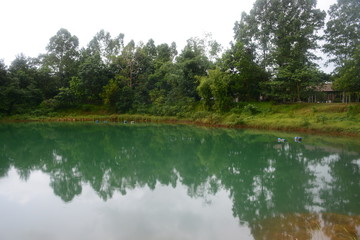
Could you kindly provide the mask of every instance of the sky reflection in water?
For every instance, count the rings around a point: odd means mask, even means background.
[[[187,194],[187,189],[180,184],[175,188],[158,184],[154,190],[144,187],[131,190],[124,196],[118,193],[104,203],[89,185],[84,185],[81,194],[69,203],[65,203],[55,196],[49,186],[49,176],[39,171],[34,171],[26,182],[21,180],[15,169],[11,169],[6,179],[0,179],[0,200],[2,216],[7,216],[0,221],[0,233],[1,239],[170,239],[223,239],[237,239],[239,235],[246,239],[252,239],[249,229],[245,226],[240,227],[231,215],[231,202],[226,191],[222,190],[213,195],[208,197],[207,202],[202,199],[191,198]]]

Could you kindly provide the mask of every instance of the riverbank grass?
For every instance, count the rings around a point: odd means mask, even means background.
[[[7,121],[104,121],[121,122],[125,121],[146,122],[167,122],[229,127],[242,127],[290,131],[317,132],[342,135],[360,135],[360,104],[356,103],[350,104],[309,104],[305,103],[287,104],[257,103],[241,103],[235,108],[226,113],[204,111],[200,107],[195,111],[186,113],[182,113],[177,116],[159,116],[148,114],[121,114],[111,112],[102,107],[94,106],[84,106],[74,109],[70,109],[54,112],[48,112],[45,114],[26,114],[3,117],[0,120]]]

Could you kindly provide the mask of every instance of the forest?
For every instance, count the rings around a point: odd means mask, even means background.
[[[33,59],[20,53],[8,67],[0,59],[0,117],[18,114],[46,115],[52,112],[90,106],[100,106],[112,113],[126,113],[147,114],[163,116],[176,116],[193,111],[227,112],[243,103],[262,101],[280,103],[305,102],[326,82],[333,82],[333,88],[347,96],[353,101],[359,101],[360,85],[360,0],[339,0],[331,6],[327,13],[316,8],[316,0],[257,0],[249,13],[242,12],[240,20],[234,23],[234,38],[229,48],[225,49],[209,35],[189,39],[183,49],[178,50],[175,42],[158,44],[151,39],[146,42],[125,41],[125,35],[121,33],[115,37],[105,30],[100,30],[85,47],[79,48],[79,39],[66,29],[60,29],[49,41],[45,53]],[[328,62],[334,63],[335,69],[331,74],[324,73],[316,63],[319,58],[319,50],[326,54]]]

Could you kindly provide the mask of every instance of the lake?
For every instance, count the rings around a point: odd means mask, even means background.
[[[237,129],[221,129],[176,125],[101,123],[1,123],[0,128],[0,240],[97,239],[109,240],[122,239],[190,239],[336,239],[347,239],[352,240],[360,238],[360,144],[358,139],[330,137],[300,134],[304,140],[300,143],[292,141],[297,134]],[[278,136],[288,140],[284,143],[277,143]]]

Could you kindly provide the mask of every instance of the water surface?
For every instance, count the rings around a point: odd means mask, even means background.
[[[79,124],[63,123],[18,123],[0,125],[0,239],[192,239],[358,239],[360,232],[360,145],[356,139],[338,138],[327,138],[323,136],[304,136],[302,144],[291,141],[295,134],[231,129],[212,129],[172,125]],[[277,143],[277,137],[288,138],[288,143]]]

